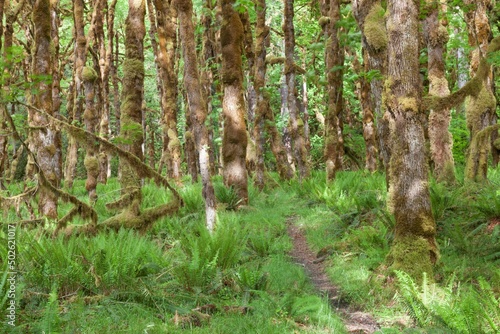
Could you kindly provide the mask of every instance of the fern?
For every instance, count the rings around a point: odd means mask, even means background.
[[[408,312],[417,325],[424,327],[440,328],[450,330],[454,333],[498,333],[500,324],[500,298],[496,297],[490,285],[483,279],[479,278],[479,289],[470,288],[464,291],[455,286],[454,279],[450,280],[446,288],[439,288],[435,285],[429,285],[425,278],[422,286],[418,287],[409,275],[403,272],[395,271],[399,284],[400,297]]]

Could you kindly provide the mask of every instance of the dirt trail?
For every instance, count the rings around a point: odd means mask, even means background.
[[[293,248],[290,254],[296,262],[302,265],[305,269],[314,286],[318,289],[320,293],[327,296],[333,309],[341,316],[349,333],[355,333],[364,334],[373,333],[381,328],[370,314],[353,309],[347,302],[342,300],[339,296],[339,291],[337,287],[332,285],[325,272],[325,265],[317,259],[315,254],[310,250],[303,232],[299,227],[294,224],[294,217],[288,220],[288,233],[293,242]]]

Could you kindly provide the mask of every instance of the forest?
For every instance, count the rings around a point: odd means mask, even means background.
[[[0,333],[500,333],[500,142],[498,116],[500,99],[500,2],[489,0],[0,0]]]

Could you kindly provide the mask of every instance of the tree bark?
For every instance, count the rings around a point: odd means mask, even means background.
[[[429,94],[442,97],[450,94],[445,73],[444,53],[448,37],[447,27],[439,21],[440,9],[444,15],[446,11],[446,5],[440,5],[434,0],[427,0],[427,7],[428,13],[424,23],[424,36],[427,45],[428,61]],[[454,162],[452,151],[453,139],[451,134],[448,129],[450,125],[451,117],[450,109],[446,108],[441,110],[430,110],[428,129],[430,144],[430,151],[432,162],[434,163],[433,174],[438,182],[455,183]]]
[[[265,171],[264,158],[265,131],[270,135],[271,146],[271,150],[276,160],[276,167],[280,177],[285,180],[290,180],[295,175],[287,159],[286,150],[283,144],[281,136],[276,128],[273,111],[271,109],[269,102],[269,95],[265,90],[266,68],[266,49],[269,43],[270,35],[270,29],[266,24],[266,0],[258,0],[254,2],[257,15],[255,33],[256,37],[254,50],[255,54],[253,81],[256,94],[256,103],[254,129],[255,146],[257,163],[256,168],[255,184],[261,190],[264,186],[265,181],[264,174]]]
[[[362,45],[366,52],[366,57],[368,66],[367,71],[375,71],[379,74],[371,79],[370,83],[372,104],[374,107],[374,112],[376,124],[376,135],[378,142],[378,152],[386,172],[387,187],[389,184],[389,163],[390,157],[389,132],[389,115],[384,108],[382,101],[384,79],[387,73],[387,46],[388,40],[385,21],[385,11],[381,5],[381,0],[353,0],[353,12],[362,33]]]
[[[90,133],[97,134],[97,128],[99,121],[99,115],[95,103],[95,83],[98,77],[96,72],[90,67],[84,67],[82,74],[83,83],[85,95],[85,110],[83,116],[85,128]],[[93,146],[86,149],[86,155],[84,160],[84,164],[87,172],[87,178],[85,186],[91,202],[95,201],[97,198],[96,188],[97,184],[97,180],[100,170],[100,164],[97,155],[98,151]]]
[[[245,105],[243,91],[242,44],[243,40],[243,27],[239,15],[234,9],[234,0],[221,0],[220,4],[222,12],[221,40],[222,62],[222,80],[224,92],[223,103],[224,126],[223,141],[223,176],[225,185],[229,187],[233,187],[237,193],[242,205],[248,204],[248,192],[246,162],[247,136],[246,126],[244,117],[245,111]]]
[[[84,24],[84,17],[83,0],[75,0],[73,3],[73,14],[75,38],[75,43],[73,71],[74,88],[71,115],[70,119],[74,122],[80,122],[83,111],[83,101],[79,96],[83,96],[82,73],[86,60],[86,51],[87,40],[85,36]],[[75,176],[78,157],[78,143],[74,138],[70,137],[69,140],[66,158],[65,169],[65,184],[68,188],[72,188]]]
[[[480,59],[486,55],[491,35],[491,31],[487,13],[492,4],[490,0],[467,0],[463,3],[467,5],[475,5],[474,8],[465,13],[465,17],[468,29],[469,41],[469,45],[477,48],[472,52],[470,68],[471,78],[477,72],[480,63]],[[467,126],[470,132],[471,142],[473,142],[476,135],[482,130],[496,122],[495,114],[496,110],[496,99],[492,89],[493,79],[491,68],[489,68],[487,74],[481,82],[482,87],[478,95],[470,97],[466,102],[466,112]],[[467,156],[465,171],[465,181],[483,181],[487,179],[488,160],[488,156],[492,150],[491,143],[483,147],[477,147],[470,146]]]
[[[288,108],[290,116],[290,129],[292,141],[292,145],[294,156],[296,162],[299,175],[299,179],[303,179],[309,176],[309,167],[307,161],[307,154],[305,146],[305,142],[303,133],[304,129],[304,124],[298,112],[296,95],[295,74],[295,64],[294,60],[295,52],[295,35],[293,21],[294,13],[293,0],[284,0],[284,20],[283,27],[285,43],[285,70],[286,84],[288,89],[287,100]]]
[[[100,136],[108,140],[111,134],[110,123],[111,108],[110,93],[110,87],[109,82],[113,61],[114,21],[115,11],[117,0],[113,0],[108,6],[108,1],[103,1],[104,9],[106,13],[107,35],[106,34],[107,40],[104,36],[104,31],[102,31],[102,36],[100,39],[100,45],[102,64],[100,67],[101,69],[103,105],[100,122]],[[111,158],[102,148],[99,153],[100,175],[99,173],[98,181],[104,184],[107,184],[108,175],[110,172],[110,160]]]
[[[142,127],[143,112],[142,107],[144,83],[144,54],[143,45],[145,34],[145,4],[144,0],[129,0],[129,9],[125,25],[125,58],[123,62],[123,84],[121,100],[120,133],[119,137],[123,144],[122,148],[142,160],[143,156],[142,145],[144,140],[143,125]],[[120,167],[121,175],[120,179],[122,198],[127,198],[123,205],[125,210],[130,212],[134,216],[140,216],[140,204],[142,199],[141,190],[141,180],[135,172],[134,167],[126,160],[120,159]]]
[[[32,97],[31,104],[36,108],[44,111],[50,115],[53,115],[52,83],[48,79],[53,73],[53,60],[50,47],[52,38],[51,33],[50,4],[50,0],[38,0],[34,3],[33,10],[33,21],[35,29],[34,38],[34,45],[32,69],[32,74],[38,78],[42,78],[33,83],[37,92]],[[36,152],[36,156],[38,167],[44,173],[47,180],[53,187],[58,187],[61,176],[60,164],[61,150],[61,145],[60,134],[49,126],[49,122],[46,117],[30,108],[29,110],[28,119],[29,124],[32,129],[30,137],[30,148],[32,152]],[[40,214],[50,218],[57,218],[57,196],[46,187],[42,186],[39,193],[38,208]]]
[[[328,17],[328,23],[324,25],[326,41],[325,52],[325,60],[328,85],[327,87],[328,103],[327,115],[325,118],[325,143],[324,154],[326,169],[326,177],[328,181],[335,179],[335,175],[337,171],[342,169],[340,140],[341,132],[339,128],[340,116],[343,109],[343,76],[344,50],[340,47],[339,38],[339,30],[337,26],[340,16],[340,4],[338,0],[331,0],[327,5],[323,6],[324,15]]]
[[[180,37],[185,66],[184,71],[184,84],[187,96],[187,100],[189,105],[191,122],[194,132],[194,139],[198,153],[198,158],[203,189],[202,192],[205,202],[206,224],[208,230],[213,232],[216,222],[216,206],[215,195],[210,173],[209,158],[209,147],[208,132],[205,123],[207,116],[207,106],[203,98],[202,89],[200,81],[196,54],[194,30],[192,19],[193,13],[193,6],[191,0],[176,0],[176,7],[178,11],[178,15],[180,28]]]
[[[167,167],[167,175],[177,180],[181,177],[181,171],[180,166],[181,160],[180,141],[178,137],[177,126],[177,87],[176,58],[175,54],[177,49],[176,22],[177,23],[175,11],[170,1],[155,0],[154,3],[156,10],[156,21],[158,37],[158,47],[156,59],[159,70],[159,75],[162,87],[161,106],[163,117],[162,121],[163,127],[163,148],[161,160]]]
[[[428,166],[425,152],[424,121],[421,111],[421,100],[422,89],[419,71],[419,45],[418,40],[419,18],[419,2],[411,0],[389,0],[388,5],[388,19],[387,24],[388,42],[388,74],[385,84],[385,105],[390,116],[389,121],[391,132],[391,139],[390,181],[388,199],[388,207],[395,217],[396,222],[394,240],[387,260],[393,269],[406,271],[416,279],[421,279],[425,271],[432,280],[433,274],[433,265],[438,257],[438,247],[435,239],[436,227],[431,208],[428,175]]]

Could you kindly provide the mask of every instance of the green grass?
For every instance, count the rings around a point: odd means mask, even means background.
[[[427,332],[459,333],[496,332],[500,326],[500,227],[491,223],[500,216],[498,188],[500,172],[490,171],[490,185],[485,187],[444,186],[431,181],[431,202],[437,225],[441,258],[435,269],[434,284],[417,285],[403,273],[389,276],[384,262],[393,238],[394,219],[385,208],[386,188],[384,175],[359,172],[339,172],[336,181],[326,184],[324,172],[315,172],[300,184],[297,180],[275,183],[261,192],[250,185],[249,204],[234,212],[232,191],[224,188],[219,177],[215,181],[224,210],[218,212],[218,228],[210,235],[204,226],[204,207],[200,184],[185,183],[180,190],[186,204],[176,215],[161,219],[144,235],[125,230],[98,234],[94,237],[75,236],[54,238],[39,229],[17,229],[17,280],[18,325],[13,333],[94,333],[98,332],[135,333],[345,333],[345,328],[326,298],[319,296],[310,283],[302,267],[293,263],[288,254],[292,246],[286,226],[292,222],[303,228],[312,251],[328,251],[327,274],[333,283],[340,287],[340,299],[375,315],[382,327],[380,333]],[[105,203],[120,197],[119,182],[112,178],[107,185],[98,185],[95,207],[102,220],[112,215],[105,207]],[[143,186],[143,209],[170,201],[172,195],[150,183]],[[29,212],[22,206],[18,215],[13,209],[4,213],[4,221],[9,222],[28,216]],[[71,193],[88,202],[81,180],[77,180]],[[6,275],[0,275],[1,307],[5,306]],[[0,232],[0,253],[6,254],[6,225]],[[59,214],[67,212],[72,206],[62,203]],[[10,185],[10,193],[19,193],[22,188]],[[5,267],[4,257],[0,257],[0,266]],[[3,321],[0,330],[7,330]],[[77,224],[87,223],[76,219]]]

